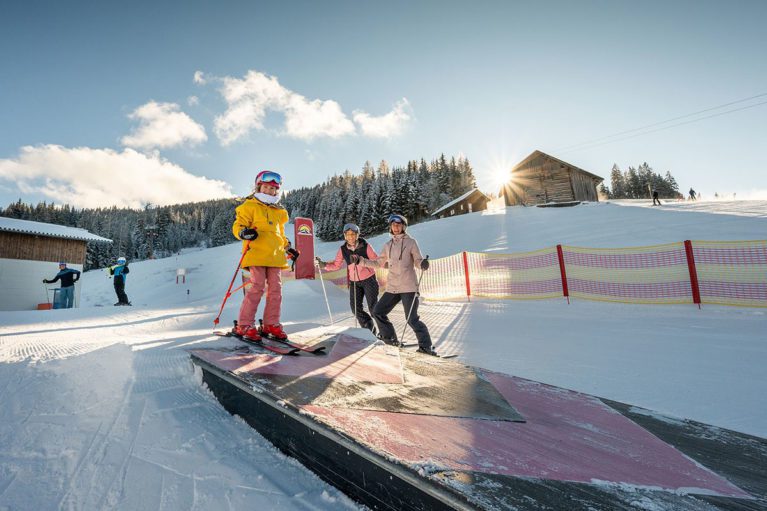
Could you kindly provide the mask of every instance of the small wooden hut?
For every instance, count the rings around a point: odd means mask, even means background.
[[[536,150],[511,169],[511,179],[503,187],[502,192],[506,206],[517,205],[531,205],[588,201],[598,201],[597,186],[602,182],[603,178],[543,152]]]
[[[58,283],[54,285],[48,291],[42,282],[43,278],[52,279],[59,271],[57,263],[62,261],[67,263],[68,267],[82,271],[85,262],[87,242],[100,242],[111,243],[111,240],[93,234],[84,229],[39,222],[0,217],[0,287],[3,291],[0,295],[0,310],[32,310],[37,308],[38,304],[50,302],[53,294],[53,288],[58,287]],[[75,305],[79,304],[79,284],[75,289]]]
[[[491,199],[485,194],[476,188],[469,191],[434,211],[431,215],[437,218],[440,218],[469,213],[487,209],[487,205]]]

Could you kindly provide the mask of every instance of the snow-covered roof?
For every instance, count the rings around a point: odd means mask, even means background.
[[[76,240],[102,242],[111,243],[112,240],[95,235],[84,229],[40,222],[16,219],[4,217],[0,217],[0,231],[10,232]]]
[[[484,194],[484,193],[479,190],[475,188],[469,191],[457,198],[441,207],[431,214],[432,216],[436,215],[441,212],[458,203],[467,198],[475,192],[477,192],[481,194],[489,200],[491,199]]]

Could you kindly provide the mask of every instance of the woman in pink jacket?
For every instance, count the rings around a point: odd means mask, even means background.
[[[378,300],[379,286],[374,269],[366,268],[351,261],[352,255],[362,259],[373,260],[378,258],[377,254],[364,238],[359,236],[360,229],[356,224],[348,223],[343,228],[345,243],[341,245],[333,262],[323,262],[318,256],[317,261],[321,269],[328,271],[335,271],[341,268],[344,262],[347,266],[348,284],[350,296],[350,306],[358,321],[361,326],[375,332],[375,324],[372,318],[363,308],[363,295],[367,302],[369,310],[372,312]]]

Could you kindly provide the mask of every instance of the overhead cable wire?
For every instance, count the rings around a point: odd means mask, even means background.
[[[678,126],[738,111],[747,109],[765,104],[767,101],[754,104],[743,107],[698,118],[668,126],[644,132],[628,137],[624,137],[614,140],[608,140],[614,138],[644,130],[693,116],[727,107],[736,104],[762,97],[767,96],[767,92],[757,95],[701,110],[691,113],[632,129],[623,131],[588,141],[561,147],[555,151],[562,153],[567,153],[586,148],[594,147],[613,142],[624,140]]]

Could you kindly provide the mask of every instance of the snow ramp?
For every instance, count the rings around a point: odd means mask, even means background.
[[[231,346],[191,350],[192,362],[202,369],[202,379],[229,412],[240,416],[282,451],[293,457],[357,501],[373,509],[400,510],[463,509],[636,509],[637,504],[651,509],[767,509],[767,440],[689,422],[669,420],[653,413],[581,393],[396,348],[350,335],[356,330],[320,334],[303,332],[291,335],[292,340],[326,344],[328,355],[278,356],[232,340]]]

